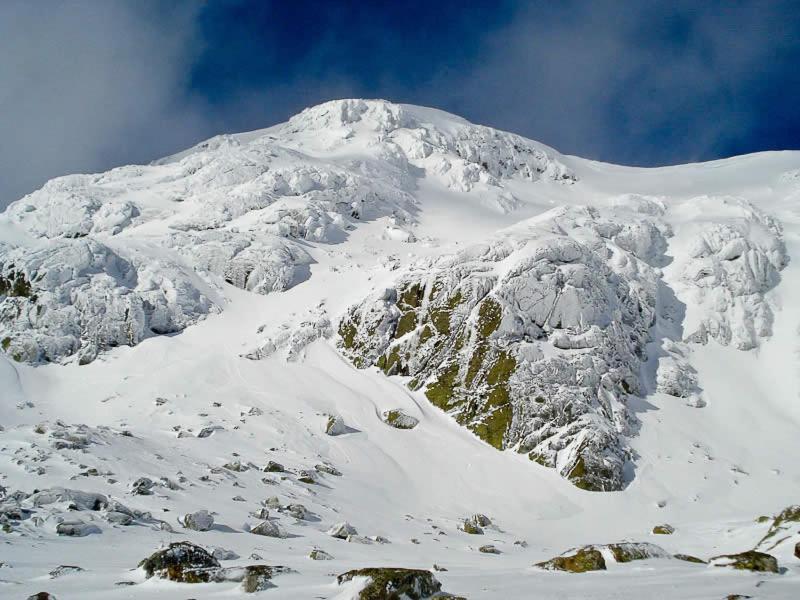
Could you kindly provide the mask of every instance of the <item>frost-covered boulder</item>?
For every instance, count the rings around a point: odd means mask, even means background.
[[[289,537],[287,533],[276,521],[265,520],[249,530],[251,533],[268,537],[279,538],[284,538]]]
[[[180,264],[127,245],[123,252],[92,238],[75,240],[54,240],[33,248],[14,247],[0,243],[0,288],[0,337],[4,351],[16,360],[29,362],[62,361],[76,354],[82,364],[93,360],[99,352],[115,346],[134,345],[151,336],[178,332],[215,310],[215,305],[206,295],[196,276]],[[2,281],[13,281],[10,289]]]
[[[329,528],[326,533],[330,536],[336,538],[342,539],[346,539],[352,535],[357,535],[357,529],[347,522],[342,522],[337,524],[336,524]]]
[[[26,504],[36,507],[41,507],[56,503],[65,503],[75,510],[82,511],[99,511],[109,506],[108,498],[102,494],[58,487],[54,487],[36,492],[26,500]]]
[[[497,449],[513,448],[541,464],[555,468],[579,487],[589,490],[616,490],[623,486],[622,468],[627,456],[625,437],[631,418],[626,408],[626,396],[640,392],[639,368],[655,317],[657,274],[653,267],[616,242],[627,229],[593,209],[557,209],[505,231],[502,235],[449,257],[423,262],[400,277],[396,283],[351,309],[339,323],[340,348],[357,367],[377,366],[388,375],[408,375],[411,389],[423,389],[429,400]],[[626,237],[626,244],[651,261],[663,247],[662,238],[645,226],[635,244]],[[655,248],[643,247],[647,239]]]
[[[332,436],[337,436],[347,433],[351,430],[346,424],[343,418],[339,415],[331,415],[327,417],[325,425],[325,434]]]
[[[214,526],[214,517],[206,510],[201,510],[184,515],[180,520],[181,525],[186,528],[197,531],[208,531]]]
[[[201,547],[189,542],[184,541],[172,543],[166,548],[158,551],[139,563],[139,567],[143,569],[147,577],[157,577],[183,583],[204,583],[212,581],[220,567],[219,561]]]

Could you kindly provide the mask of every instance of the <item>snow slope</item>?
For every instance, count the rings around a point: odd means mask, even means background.
[[[219,137],[150,165],[55,179],[0,214],[0,470],[6,528],[0,547],[0,595],[22,598],[44,589],[62,598],[228,597],[242,593],[236,583],[182,584],[147,578],[136,564],[167,542],[184,540],[237,553],[225,566],[261,563],[292,567],[262,594],[282,598],[352,598],[354,585],[337,586],[335,574],[370,565],[432,569],[446,591],[471,598],[722,598],[735,593],[760,598],[795,598],[800,587],[797,522],[758,547],[776,556],[783,574],[752,573],[664,558],[609,565],[607,571],[576,574],[545,571],[532,566],[576,546],[624,541],[652,542],[674,553],[708,557],[753,549],[772,525],[755,519],[799,503],[800,469],[793,457],[800,424],[800,152],[774,152],[669,168],[641,169],[590,162],[432,109],[350,99],[320,105],[268,130]],[[427,393],[447,360],[465,369],[483,343],[477,382],[495,387],[493,352],[515,357],[506,401],[514,420],[495,437],[480,433],[497,407],[480,407],[465,420],[463,407],[436,407]],[[434,365],[419,340],[436,278],[446,278],[449,291],[482,290],[447,323],[471,332],[464,349],[444,340]],[[369,352],[348,349],[340,324],[374,305],[381,327],[359,331]],[[105,495],[111,504],[101,510],[69,510],[70,493],[36,499],[32,492],[60,487]],[[575,465],[581,455],[613,472],[614,486],[576,486]],[[262,520],[256,514],[271,496],[269,516],[289,537],[263,537],[246,531]],[[180,526],[179,516],[203,509],[212,511],[215,526],[201,533]],[[409,349],[408,370],[391,370],[378,361],[391,345]],[[498,325],[481,339],[481,304],[490,296],[500,306]],[[420,420],[414,429],[394,429],[382,417],[394,408]],[[410,282],[423,282],[420,306],[404,306],[399,297]],[[492,519],[479,536],[458,529],[475,512]],[[359,532],[350,542],[326,534],[332,525],[347,521]],[[563,410],[580,398],[580,418],[561,420],[536,406]],[[58,535],[59,522],[82,520],[85,537]],[[459,393],[473,403],[486,401],[489,391],[465,385]],[[331,415],[347,426],[339,436],[325,433]],[[58,565],[78,565],[85,571],[49,577]],[[314,547],[333,555],[329,562],[307,558]],[[398,332],[398,321],[413,311],[414,327]],[[652,535],[654,525],[674,525],[673,535]],[[154,482],[149,494],[134,493],[143,477]],[[290,504],[303,504],[310,514],[298,520]],[[282,464],[286,472],[263,472],[269,460]],[[314,469],[331,464],[341,475]],[[501,554],[477,551],[489,543]],[[408,386],[417,372],[429,378]]]

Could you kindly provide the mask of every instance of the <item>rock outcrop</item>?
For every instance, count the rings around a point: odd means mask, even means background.
[[[409,388],[423,390],[429,400],[497,449],[513,448],[539,463],[553,468],[585,490],[618,490],[624,486],[622,471],[627,455],[625,437],[631,418],[626,408],[626,395],[640,393],[639,367],[655,316],[657,276],[650,264],[663,248],[663,238],[655,225],[645,218],[625,226],[602,216],[597,210],[587,209],[557,209],[505,231],[504,235],[446,258],[419,265],[400,277],[393,287],[380,292],[349,311],[339,325],[340,349],[358,367],[377,366],[387,374],[407,376]]]

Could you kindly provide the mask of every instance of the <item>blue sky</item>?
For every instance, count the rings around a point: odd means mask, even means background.
[[[341,97],[374,97],[438,107],[477,122],[514,131],[570,153],[606,161],[649,166],[709,159],[762,150],[800,148],[800,3],[794,1],[660,2],[595,0],[591,2],[431,1],[192,1],[4,0],[0,5],[0,133],[0,207],[61,173],[101,171],[119,164],[150,161],[220,132],[255,129],[279,122],[307,106]]]

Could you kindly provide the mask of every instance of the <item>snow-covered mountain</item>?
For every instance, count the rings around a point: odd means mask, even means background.
[[[225,596],[261,586],[280,598],[370,598],[390,580],[424,598],[439,590],[471,598],[610,598],[721,598],[734,593],[760,598],[794,598],[800,585],[799,468],[792,459],[800,427],[800,152],[775,152],[652,170],[591,162],[436,110],[381,101],[342,100],[307,109],[283,124],[250,133],[220,136],[149,165],[54,179],[0,214],[0,519],[6,536],[0,548],[0,589],[20,598],[45,589],[60,598]],[[760,554],[693,562],[753,550],[773,556],[780,574],[717,567],[732,562],[772,569],[771,559]],[[184,541],[203,547],[177,546],[130,572],[165,543]],[[370,567],[434,569],[434,573],[352,570]],[[175,559],[191,577],[161,563]],[[200,580],[191,587],[164,579]]]

